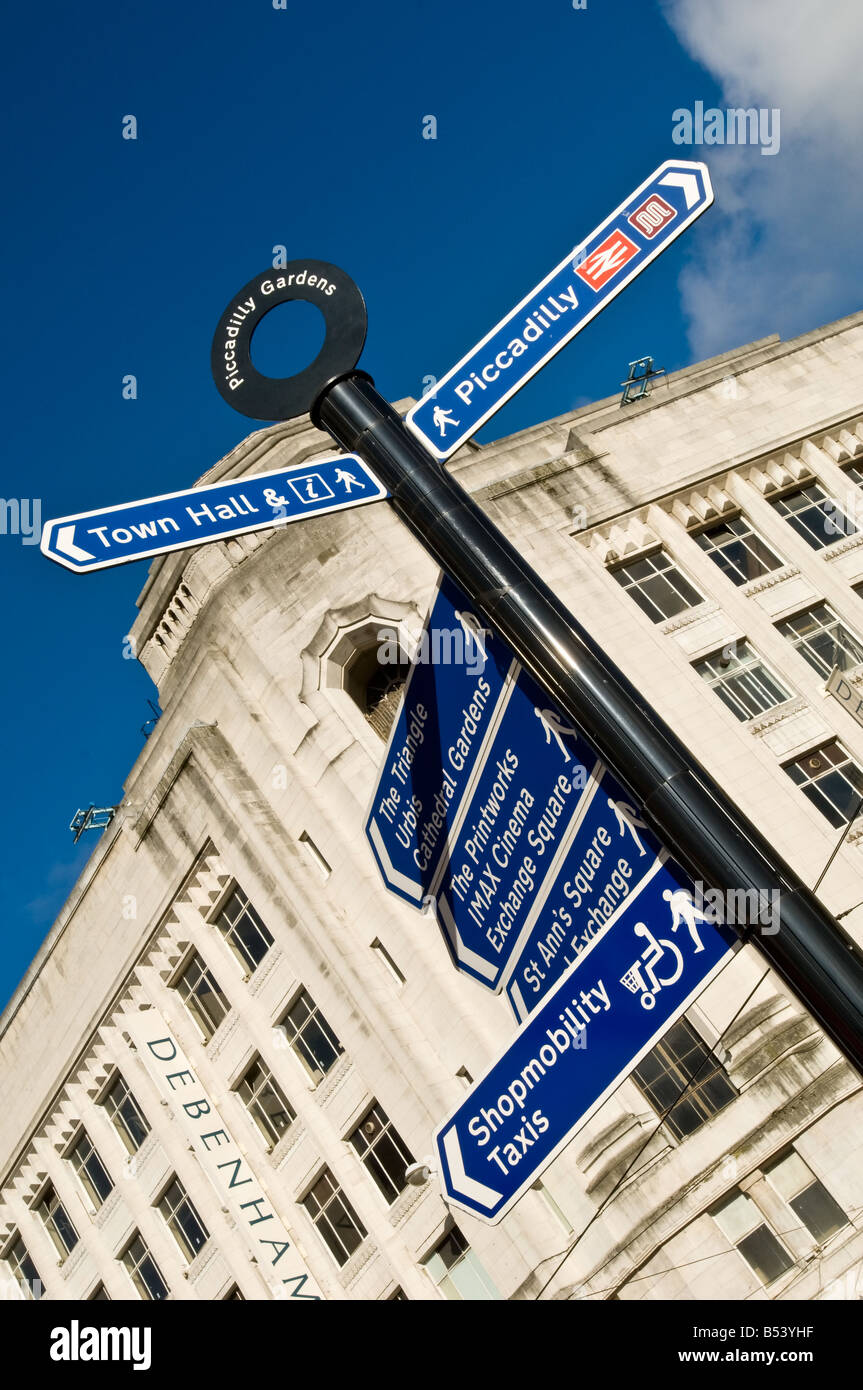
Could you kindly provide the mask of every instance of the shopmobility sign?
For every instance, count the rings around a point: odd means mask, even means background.
[[[643,887],[635,911],[600,932],[522,1026],[515,1039],[434,1134],[442,1190],[446,1200],[488,1223],[500,1220],[731,957],[734,932],[685,916],[665,892],[669,882],[692,902],[691,889],[681,873],[653,875]]]

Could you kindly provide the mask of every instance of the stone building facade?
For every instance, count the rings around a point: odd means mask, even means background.
[[[432,1131],[513,1035],[510,1007],[454,973],[432,921],[384,893],[362,831],[400,676],[375,661],[381,631],[418,632],[437,575],[424,552],[383,503],[164,557],[151,566],[130,638],[158,688],[163,714],[127,778],[124,801],[0,1022],[0,1268],[7,1297],[35,1291],[50,1299],[535,1299],[800,1299],[863,1296],[863,1102],[860,1081],[749,945],[739,952],[659,1046],[589,1121],[515,1209],[495,1228],[448,1210],[430,1173],[413,1186],[404,1171],[428,1157]],[[863,693],[863,314],[784,343],[772,338],[676,373],[639,403],[605,400],[455,457],[452,470],[700,759],[858,939],[863,935],[863,831],[853,825],[831,859],[863,792],[863,727],[823,687],[832,665]],[[305,419],[256,431],[200,480],[208,482],[305,462],[331,448]],[[698,1082],[668,1111],[698,1066]]]

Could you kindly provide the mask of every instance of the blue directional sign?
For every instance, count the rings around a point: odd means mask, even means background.
[[[692,899],[692,886],[678,869],[672,878],[679,898],[667,900],[665,875],[657,874],[642,887],[639,911],[596,937],[523,1025],[509,1047],[434,1134],[442,1192],[448,1202],[492,1224],[500,1220],[731,956],[736,937],[728,928],[701,921],[684,909]]]
[[[485,762],[485,749],[494,730],[502,692],[511,686],[518,665],[508,647],[480,622],[463,593],[448,579],[443,577],[418,644],[400,712],[392,732],[366,823],[366,833],[387,887],[416,906],[423,904],[448,850],[449,838],[460,815],[465,794]]]
[[[231,537],[246,532],[282,525],[308,517],[380,500],[389,495],[359,456],[329,455],[300,466],[231,479],[227,481],[48,521],[42,531],[41,550],[47,557],[75,572],[87,572]]]
[[[493,990],[497,990],[529,927],[534,905],[555,869],[564,835],[603,768],[596,754],[523,669],[501,702],[500,714],[457,832],[453,835],[443,873],[433,887],[436,915],[456,966]]]
[[[623,920],[634,920],[644,911],[642,892],[659,873],[667,901],[680,890],[685,877],[668,858],[620,784],[603,768],[600,776],[593,780],[572,822],[567,826],[547,889],[535,897],[511,967],[505,974],[506,992],[518,1020],[523,1021],[597,935]],[[700,916],[697,905],[691,910]]]
[[[438,459],[445,460],[470,437],[712,203],[713,192],[705,164],[674,160],[665,162],[580,244],[408,412],[406,424]]]

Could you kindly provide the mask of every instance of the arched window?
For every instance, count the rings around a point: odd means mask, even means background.
[[[387,738],[397,713],[410,666],[406,659],[380,661],[381,654],[389,655],[390,643],[377,643],[359,648],[344,669],[344,687],[375,731],[383,740]]]

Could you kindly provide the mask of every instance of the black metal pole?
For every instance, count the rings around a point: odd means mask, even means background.
[[[779,894],[779,930],[771,935],[732,921],[740,937],[755,944],[850,1062],[863,1074],[863,953],[835,919],[724,793],[454,478],[424,450],[365,373],[355,370],[326,383],[312,407],[311,418],[348,451],[358,453],[392,494],[392,508],[441,567],[461,586],[530,672],[584,732],[619,779],[642,804],[652,827],[694,877],[719,890]]]

